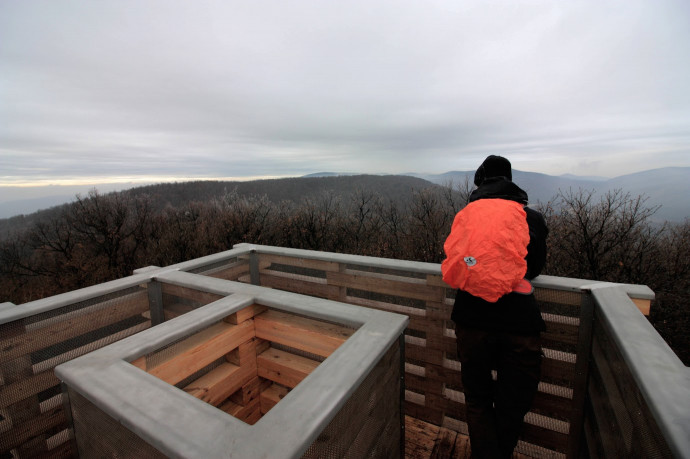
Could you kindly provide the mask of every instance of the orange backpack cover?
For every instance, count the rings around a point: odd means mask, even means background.
[[[490,302],[495,302],[502,296],[514,290],[522,280],[527,271],[526,254],[530,238],[525,209],[521,203],[503,199],[481,199],[470,203],[456,215],[450,234],[443,245],[447,257],[442,263],[443,280],[447,284]]]

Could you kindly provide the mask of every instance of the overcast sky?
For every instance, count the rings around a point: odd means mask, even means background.
[[[686,0],[560,1],[425,1],[302,1],[0,0],[0,185],[84,182],[153,181],[187,178],[293,176],[322,171],[377,173],[432,173],[475,169],[488,153],[508,156],[516,169],[543,173],[614,176],[666,166],[690,166],[690,2]]]

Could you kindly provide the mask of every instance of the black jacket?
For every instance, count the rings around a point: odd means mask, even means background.
[[[545,330],[545,325],[534,296],[515,293],[506,294],[495,303],[491,303],[458,289],[451,317],[458,327],[463,328],[510,332],[520,334],[535,334]],[[527,278],[532,279],[540,274],[546,262],[546,240],[548,229],[541,213],[525,206],[530,236],[527,257]],[[492,177],[484,181],[470,196],[470,202],[482,199],[497,198],[515,201],[526,205],[528,201],[527,193],[505,177]]]

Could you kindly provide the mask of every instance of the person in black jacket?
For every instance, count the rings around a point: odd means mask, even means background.
[[[500,297],[497,302],[492,303],[458,289],[451,317],[456,326],[458,356],[461,363],[461,376],[464,390],[469,434],[473,458],[510,458],[517,443],[525,415],[529,410],[538,388],[542,356],[540,334],[546,327],[533,294],[511,292]],[[490,155],[476,171],[474,182],[477,187],[470,195],[470,202],[482,199],[507,199],[527,205],[528,194],[512,182],[511,163],[503,157]],[[540,274],[545,264],[548,229],[543,216],[535,210],[525,207],[530,239],[526,255],[527,269],[526,278],[531,280]],[[496,370],[497,380],[493,381],[492,370]]]

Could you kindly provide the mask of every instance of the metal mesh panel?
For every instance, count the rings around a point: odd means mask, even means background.
[[[346,457],[366,458],[399,457],[403,454],[401,447],[401,356],[399,343],[396,341],[328,425],[308,449],[302,457],[326,459]]]
[[[80,458],[93,458],[97,457],[126,458],[140,457],[153,458],[165,458],[165,456],[121,424],[106,414],[75,391],[68,390],[78,450]]]
[[[85,354],[150,327],[147,291],[141,286],[127,289],[75,303],[0,326],[0,457],[33,457],[39,455],[46,455],[54,457],[69,457],[72,453],[66,432],[69,426],[61,401],[59,382],[52,372],[55,366]]]
[[[610,333],[600,315],[596,314],[595,319],[589,382],[584,424],[586,442],[591,457],[631,457],[660,458],[673,457],[638,387],[617,346],[611,338]]]

